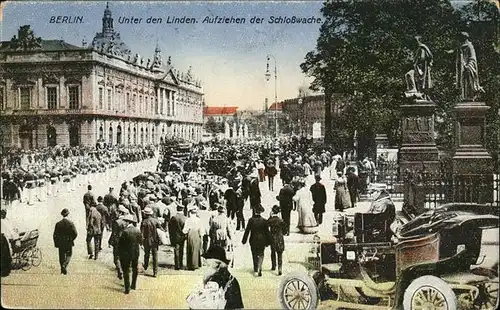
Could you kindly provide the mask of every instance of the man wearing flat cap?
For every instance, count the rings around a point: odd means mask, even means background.
[[[74,245],[74,241],[78,235],[75,227],[72,221],[67,218],[69,214],[69,209],[64,208],[61,213],[63,219],[56,223],[53,235],[54,245],[59,251],[59,261],[61,269],[61,273],[65,275],[67,274],[67,268],[71,258],[72,254],[72,248]]]
[[[123,217],[123,220],[127,222],[127,226],[122,232],[118,242],[119,257],[124,279],[124,284],[125,288],[124,293],[129,295],[130,289],[136,290],[136,285],[138,273],[138,262],[140,251],[140,246],[142,243],[142,235],[140,231],[134,224],[136,221],[132,215],[129,214]],[[130,282],[130,268],[132,268],[132,279]]]
[[[144,255],[144,262],[143,267],[146,271],[149,265],[149,260],[150,254],[152,254],[153,270],[153,277],[157,277],[158,257],[158,249],[160,242],[160,238],[157,231],[158,228],[161,229],[161,225],[158,219],[153,216],[153,210],[149,207],[144,208],[144,217],[141,223],[141,232],[143,237]]]

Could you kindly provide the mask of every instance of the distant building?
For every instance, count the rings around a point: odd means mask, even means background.
[[[284,100],[283,105],[283,111],[286,116],[289,127],[288,132],[298,136],[312,136],[314,123],[321,123],[321,135],[324,136],[325,130],[325,101],[324,94],[320,94],[318,95],[310,95],[304,96],[298,95],[300,97]],[[332,100],[332,112],[333,116],[341,114],[345,107],[346,101],[346,97],[341,94],[334,94]]]
[[[97,32],[89,47],[84,40],[80,47],[58,40],[38,39],[28,25],[20,27],[18,34],[9,41],[0,41],[0,95],[1,113],[0,120],[1,142],[4,147],[38,148],[57,145],[82,146],[93,146],[100,141],[112,145],[134,145],[157,144],[167,138],[176,137],[191,141],[200,141],[203,119],[203,89],[200,81],[196,80],[189,69],[185,74],[174,68],[169,59],[165,62],[157,45],[152,59],[145,59],[137,54],[133,55],[114,27],[111,11],[107,5],[102,20],[102,32]]]
[[[217,123],[223,123],[228,120],[236,116],[239,107],[235,106],[225,106],[221,107],[215,106],[205,106],[203,109],[203,119],[204,125],[211,117]]]

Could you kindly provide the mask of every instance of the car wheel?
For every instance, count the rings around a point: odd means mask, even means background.
[[[421,310],[425,309],[454,310],[458,309],[458,303],[456,295],[447,283],[438,277],[427,275],[416,279],[409,285],[404,294],[403,304],[404,310]]]
[[[314,282],[310,277],[302,273],[296,272],[287,275],[283,278],[279,286],[278,297],[282,309],[312,310],[317,308],[318,302],[318,297],[317,288]]]

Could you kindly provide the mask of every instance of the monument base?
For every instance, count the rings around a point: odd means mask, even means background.
[[[490,107],[483,102],[460,102],[455,106],[454,111],[456,119],[455,127],[456,135],[456,149],[453,158],[453,172],[457,174],[491,174],[493,170],[493,159],[484,146],[485,136],[485,116]]]
[[[493,160],[490,154],[484,149],[476,149],[458,148],[453,157],[453,172],[456,174],[492,174],[493,168]]]
[[[416,172],[421,171],[432,172],[434,173],[440,171],[440,164],[438,150],[436,146],[405,146],[401,147],[399,156],[400,156],[399,163],[401,174],[406,170]]]

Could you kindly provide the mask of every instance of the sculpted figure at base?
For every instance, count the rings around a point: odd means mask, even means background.
[[[431,69],[433,62],[433,57],[432,53],[428,47],[420,41],[421,37],[416,35],[415,39],[417,44],[417,47],[413,55],[414,64],[413,65],[413,69],[407,72],[405,76],[407,84],[407,90],[405,93],[407,97],[415,97],[418,99],[426,99],[425,91],[432,88]]]
[[[460,36],[462,43],[457,52],[456,69],[456,83],[457,87],[460,91],[460,100],[470,100],[474,101],[480,93],[484,93],[484,89],[479,85],[478,64],[475,49],[472,43],[469,39],[468,33],[462,32]]]

